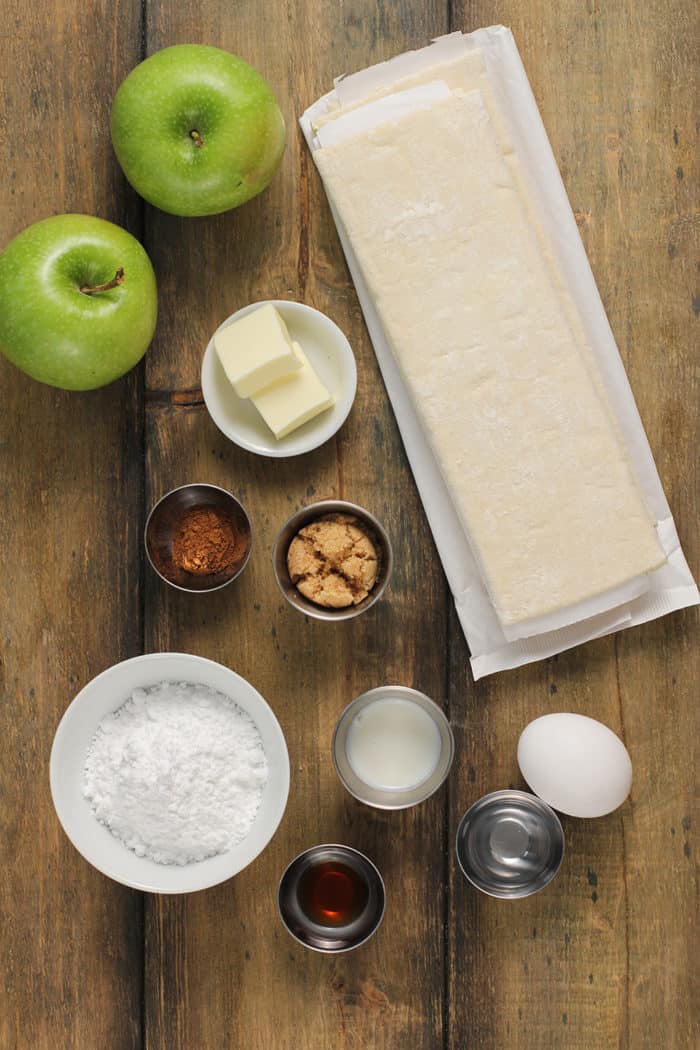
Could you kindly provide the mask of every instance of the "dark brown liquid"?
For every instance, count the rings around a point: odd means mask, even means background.
[[[356,870],[342,863],[333,861],[324,861],[308,868],[300,878],[298,888],[298,900],[303,911],[312,922],[325,926],[345,926],[357,919],[365,909],[369,896],[369,890],[366,882]]]

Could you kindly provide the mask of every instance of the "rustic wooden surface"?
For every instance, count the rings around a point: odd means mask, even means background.
[[[124,224],[143,240],[159,275],[160,319],[154,344],[140,370],[101,392],[73,396],[41,387],[0,361],[0,522],[2,541],[0,608],[2,904],[0,1050],[357,1050],[361,1048],[487,1050],[686,1050],[697,1043],[698,1000],[693,995],[697,934],[692,811],[697,755],[698,648],[696,612],[684,612],[474,686],[461,636],[315,171],[294,119],[342,71],[362,67],[449,30],[502,22],[512,26],[559,163],[691,565],[698,573],[698,291],[697,64],[700,30],[691,0],[658,2],[428,0],[157,3],[4,0],[1,37],[3,169],[0,245],[32,221],[63,210],[91,212]],[[75,852],[57,825],[48,790],[48,756],[56,723],[78,688],[103,668],[141,650],[184,649],[223,661],[251,679],[274,706],[288,738],[293,786],[286,817],[273,843],[252,867],[222,887],[178,899],[139,895],[98,875]],[[289,142],[281,172],[265,194],[239,211],[211,220],[178,220],[143,205],[125,184],[108,145],[108,112],[119,80],[148,52],[186,40],[214,43],[245,56],[270,79],[288,119]],[[619,812],[597,822],[566,821],[567,853],[561,875],[545,893],[517,904],[492,901],[466,886],[453,863],[452,840],[460,813],[483,792],[520,782],[514,753],[519,732],[530,718],[554,710],[584,711],[623,735],[636,768],[632,797]],[[266,297],[299,298],[329,313],[350,336],[359,364],[358,401],[336,441],[297,462],[259,460],[228,445],[209,420],[198,389],[201,349],[220,320],[248,301]],[[446,790],[419,809],[398,815],[375,813],[350,801],[333,777],[328,750],[332,726],[345,703],[364,689],[390,680],[415,685],[444,703],[455,728],[458,758]],[[295,506],[323,496],[345,496],[370,507],[385,521],[395,541],[398,568],[388,598],[366,617],[336,628],[307,623],[278,598],[268,556],[275,531]],[[255,556],[238,586],[195,601],[165,590],[144,567],[140,538],[145,509],[166,489],[194,479],[223,484],[241,495],[256,524]],[[284,864],[303,847],[329,838],[367,849],[386,875],[389,905],[380,935],[358,952],[334,959],[301,950],[277,922],[273,892]]]

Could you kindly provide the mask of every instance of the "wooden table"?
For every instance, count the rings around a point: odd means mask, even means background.
[[[0,48],[3,90],[2,243],[34,220],[65,211],[91,212],[123,224],[144,242],[159,275],[160,315],[156,339],[142,366],[115,385],[88,395],[65,394],[34,383],[3,361],[0,430],[2,765],[2,1050],[357,1050],[610,1048],[684,1050],[698,1044],[691,975],[697,960],[691,808],[697,756],[698,649],[696,612],[679,613],[523,669],[472,683],[466,649],[385,394],[322,190],[294,118],[342,72],[360,68],[445,32],[503,21],[515,32],[612,323],[691,566],[698,572],[698,208],[696,143],[698,21],[692,1],[454,0],[147,3],[4,0]],[[48,756],[57,722],[77,689],[103,668],[146,650],[185,650],[223,661],[251,680],[271,702],[287,734],[293,784],[286,817],[273,843],[251,868],[217,889],[176,899],[145,896],[108,881],[81,859],[58,826],[48,791]],[[144,205],[125,183],[109,145],[108,109],[119,82],[144,56],[170,43],[214,43],[247,57],[270,79],[288,120],[288,149],[272,188],[239,211],[206,220],[179,220]],[[636,769],[632,796],[619,812],[596,822],[566,820],[567,853],[560,876],[545,893],[517,904],[492,901],[466,886],[453,860],[453,837],[461,812],[485,791],[521,783],[514,753],[519,732],[532,717],[557,710],[585,711],[624,736]],[[202,349],[219,321],[249,301],[271,297],[301,299],[330,314],[350,336],[360,367],[356,407],[336,441],[299,460],[274,462],[239,451],[218,434],[203,405],[198,379]],[[359,692],[386,681],[414,685],[443,703],[455,729],[458,756],[447,789],[414,811],[387,815],[356,805],[340,788],[328,759],[331,728],[344,705]],[[372,614],[336,628],[304,621],[276,592],[269,557],[274,534],[293,508],[320,496],[352,498],[376,512],[394,538],[397,566],[390,594]],[[255,523],[257,543],[252,563],[237,585],[216,595],[194,598],[165,590],[144,563],[141,532],[147,510],[166,489],[194,479],[224,485],[242,497]],[[381,933],[359,952],[333,959],[304,951],[283,931],[275,912],[275,885],[286,862],[303,847],[331,839],[367,850],[385,874],[389,905]]]

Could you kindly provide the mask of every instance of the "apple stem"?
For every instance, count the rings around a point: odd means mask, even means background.
[[[110,290],[122,284],[124,280],[124,269],[120,267],[117,270],[114,277],[111,281],[98,285],[92,286],[84,285],[79,288],[81,293],[89,295]]]
[[[197,130],[190,131],[190,136],[193,140],[195,145],[199,148],[203,148],[204,142],[200,134]]]

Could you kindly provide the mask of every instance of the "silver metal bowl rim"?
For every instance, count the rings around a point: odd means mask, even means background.
[[[386,890],[384,880],[377,866],[368,856],[358,849],[339,843],[321,843],[303,850],[290,861],[285,868],[279,880],[276,897],[277,910],[280,920],[290,936],[306,949],[322,954],[336,955],[356,950],[373,937],[383,921],[386,909]],[[287,874],[293,865],[308,855],[323,849],[337,849],[352,853],[358,856],[372,868],[376,874],[381,892],[381,910],[375,924],[366,937],[349,947],[334,949],[326,949],[317,947],[306,942],[296,935],[288,926],[282,914],[280,903],[280,897],[282,885]]]
[[[344,708],[335,725],[331,742],[331,756],[337,776],[346,791],[361,803],[372,808],[390,812],[408,809],[420,804],[434,795],[443,785],[447,779],[452,768],[455,752],[455,743],[454,734],[448,718],[438,704],[424,693],[411,687],[396,685],[387,685],[373,688],[357,696]],[[419,698],[427,702],[431,716],[436,712],[436,720],[445,726],[449,743],[449,756],[444,775],[431,791],[414,799],[396,804],[382,804],[369,801],[350,787],[340,771],[336,757],[336,739],[340,725],[349,715],[350,710],[355,707],[362,701],[377,696],[396,696],[405,697],[406,693]]]
[[[345,500],[325,499],[302,507],[291,515],[279,530],[272,548],[272,558],[273,570],[278,587],[288,603],[300,613],[321,621],[334,622],[352,619],[368,611],[383,595],[389,583],[393,570],[394,557],[392,545],[386,529],[373,514],[357,504]],[[324,609],[320,606],[312,608],[295,601],[292,596],[296,589],[290,578],[290,591],[285,590],[277,568],[277,555],[282,537],[297,519],[306,519],[296,528],[297,533],[306,524],[324,514],[333,512],[350,513],[366,521],[376,532],[382,544],[382,555],[386,560],[386,567],[383,571],[384,578],[380,585],[374,587],[363,604],[337,610]]]
[[[473,802],[465,812],[459,822],[455,838],[455,851],[460,869],[463,875],[471,885],[481,892],[493,898],[501,900],[510,900],[525,899],[532,896],[546,888],[553,880],[560,870],[564,857],[566,845],[564,831],[558,816],[551,806],[538,796],[531,792],[527,792],[517,789],[501,789],[486,794]],[[459,848],[460,833],[467,819],[476,807],[497,799],[506,797],[523,799],[530,802],[534,799],[546,811],[554,818],[553,822],[559,833],[561,844],[561,854],[558,862],[546,881],[535,889],[519,894],[502,894],[485,888],[471,877],[462,864]]]
[[[251,556],[253,545],[253,533],[251,520],[245,508],[239,499],[228,490],[215,484],[204,482],[193,482],[177,486],[163,494],[153,505],[147,517],[143,532],[143,538],[146,555],[149,563],[158,577],[171,587],[187,594],[211,594],[226,587],[239,577],[247,566]],[[228,579],[214,587],[199,589],[191,589],[175,583],[162,574],[155,564],[151,556],[147,537],[149,524],[158,507],[167,499],[175,493],[190,488],[206,488],[219,491],[231,499],[239,508],[247,522],[250,540],[247,553],[237,572]]]

